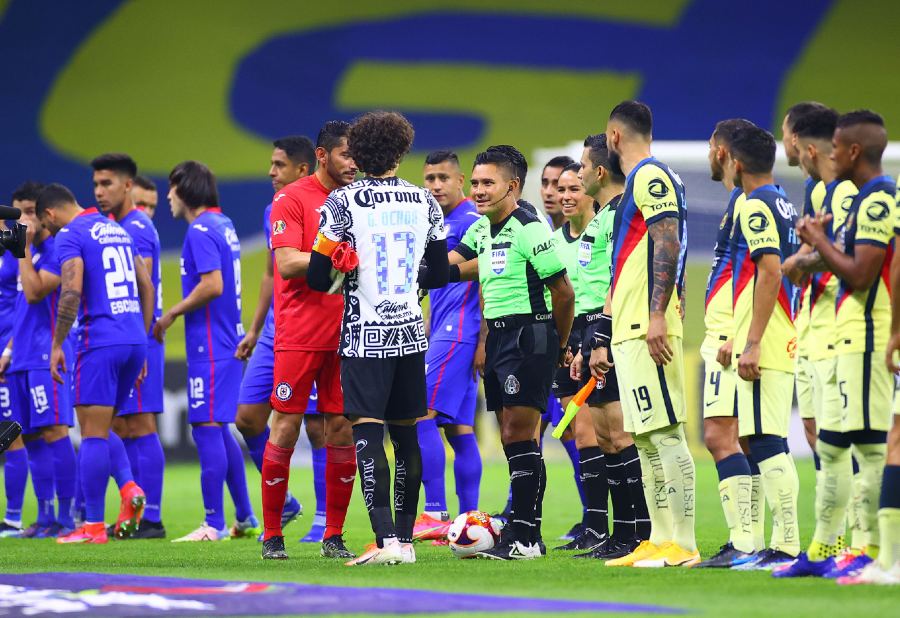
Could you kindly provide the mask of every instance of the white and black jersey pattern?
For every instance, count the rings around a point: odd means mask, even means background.
[[[345,357],[383,358],[409,355],[427,350],[427,340],[417,294],[418,268],[430,240],[445,240],[443,213],[429,191],[394,177],[383,179],[365,178],[332,192],[321,209],[320,232],[333,241],[347,241],[357,252],[361,265],[344,278],[344,312],[339,354]]]

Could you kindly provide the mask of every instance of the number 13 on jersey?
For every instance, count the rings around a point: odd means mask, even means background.
[[[391,234],[381,233],[372,234],[372,242],[375,247],[376,255],[376,277],[380,294],[403,294],[409,292],[412,287],[417,266],[414,262],[415,252],[415,235],[410,232],[395,232]]]

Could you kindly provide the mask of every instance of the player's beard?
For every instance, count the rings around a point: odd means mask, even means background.
[[[625,176],[624,172],[621,165],[621,156],[615,151],[609,148],[609,167],[612,172],[616,175]]]

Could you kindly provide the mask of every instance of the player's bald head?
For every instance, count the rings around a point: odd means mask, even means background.
[[[887,145],[887,133],[883,119],[880,115],[872,111],[863,109],[849,112],[842,115],[837,119],[835,134],[835,140],[848,147],[857,145],[859,150],[859,157],[866,163],[873,166],[880,166],[883,153]]]

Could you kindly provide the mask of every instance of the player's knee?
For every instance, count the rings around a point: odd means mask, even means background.
[[[887,464],[892,465],[900,465],[900,420],[895,414],[894,418],[895,420],[891,429],[888,435],[887,448],[888,448],[887,459]]]
[[[602,436],[598,434],[597,437],[597,441],[598,445],[603,452],[607,454],[613,454],[620,452],[615,449],[614,444],[607,436]]]
[[[130,438],[139,438],[156,432],[156,421],[155,414],[145,413],[128,416],[126,420],[126,424],[128,428],[128,434]]]
[[[622,431],[611,432],[611,444],[613,449],[616,453],[620,453],[620,452],[634,444],[634,441],[630,433]]]
[[[54,426],[49,426],[42,429],[41,434],[45,442],[49,443],[57,441],[68,436],[68,427],[64,425],[52,425]]]
[[[709,422],[708,418],[704,425],[704,443],[707,449],[716,461],[720,460],[725,451],[729,451],[728,455],[735,452],[735,448],[733,432],[728,428],[723,427],[721,423]]]
[[[838,446],[830,443],[825,440],[817,440],[816,451],[820,459],[823,464],[837,464],[840,462],[849,462],[851,455],[850,449],[842,446]]]
[[[335,414],[328,414],[325,420],[325,434],[323,439],[328,445],[335,446],[347,446],[353,444],[353,436],[352,427],[349,421],[341,415]]]
[[[674,424],[650,433],[649,438],[652,445],[658,449],[671,448],[676,448],[681,446],[686,440],[681,424]]]
[[[449,424],[443,426],[445,434],[449,437],[455,437],[474,433],[474,427],[469,425]]]
[[[785,452],[784,440],[781,437],[772,435],[755,435],[749,437],[749,446],[752,458],[758,464],[769,459]]]
[[[284,448],[292,448],[296,443],[299,437],[300,427],[302,420],[302,415],[298,414],[287,414],[275,413],[269,438],[272,443]]]

